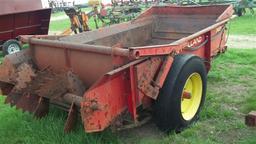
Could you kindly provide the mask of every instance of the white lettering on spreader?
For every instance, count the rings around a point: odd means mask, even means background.
[[[192,47],[196,45],[197,45],[203,41],[203,36],[200,36],[190,41],[189,42],[187,46],[188,47]]]

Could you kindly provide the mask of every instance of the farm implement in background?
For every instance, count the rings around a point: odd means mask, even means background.
[[[177,0],[177,4],[180,5],[199,5],[197,6],[203,5],[207,5],[224,4],[232,4],[234,8],[235,12],[238,16],[241,16],[245,14],[246,13],[246,9],[250,9],[249,10],[252,15],[254,14],[254,9],[252,8],[256,8],[256,1],[252,0],[225,0],[221,1],[213,0],[204,1],[200,0]]]
[[[66,35],[68,35],[73,33],[74,32],[75,34],[87,31],[94,29],[88,25],[90,18],[93,18],[94,24],[96,29],[97,29],[101,26],[103,27],[107,25],[110,25],[128,21],[134,19],[142,10],[138,3],[132,2],[121,2],[123,3],[114,2],[111,6],[106,8],[100,1],[96,0],[90,0],[88,4],[92,9],[91,11],[87,12],[83,12],[81,8],[77,7],[68,7],[64,9],[64,10],[66,14],[69,18],[70,19],[71,27],[66,30],[61,34]],[[100,22],[101,24],[98,23]]]

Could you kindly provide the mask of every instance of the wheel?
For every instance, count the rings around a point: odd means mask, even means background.
[[[165,132],[169,132],[173,130],[178,132],[189,126],[190,124],[194,122],[199,118],[199,114],[200,110],[203,105],[205,99],[207,80],[207,74],[205,66],[203,62],[199,57],[191,55],[177,55],[174,59],[173,64],[168,74],[164,84],[160,92],[158,97],[153,106],[153,114],[155,122],[159,129]]]
[[[6,55],[15,53],[21,50],[21,47],[20,43],[16,40],[12,39],[7,41],[3,44],[2,48],[3,54]]]

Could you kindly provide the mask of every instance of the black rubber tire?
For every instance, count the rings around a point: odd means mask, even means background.
[[[18,41],[14,39],[11,39],[5,42],[4,43],[2,47],[3,54],[4,56],[7,55],[11,54],[8,50],[9,46],[12,44],[16,45],[20,52],[21,48],[21,46],[19,42]]]
[[[176,55],[173,64],[169,72],[162,88],[160,91],[159,95],[153,106],[153,117],[155,122],[159,129],[167,133],[173,131],[179,132],[190,125],[190,124],[194,122],[199,118],[199,114],[204,102],[206,93],[207,81],[207,74],[205,66],[201,58],[193,55]],[[181,97],[185,83],[189,76],[195,72],[199,73],[202,79],[202,98],[198,109],[194,117],[190,120],[185,120],[182,115],[181,110]]]

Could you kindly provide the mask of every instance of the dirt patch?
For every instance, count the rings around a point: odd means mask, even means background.
[[[256,48],[256,35],[229,35],[227,45],[230,48]]]
[[[254,82],[256,78],[254,78],[251,76],[241,76],[240,75],[239,80],[243,82],[248,82],[253,80]]]
[[[244,96],[248,93],[249,89],[247,86],[248,85],[242,84],[228,84],[233,82],[225,83],[227,84],[223,83],[219,83],[215,82],[210,84],[208,89],[213,92],[217,94],[218,95],[229,95],[233,97],[240,97]]]
[[[154,121],[150,121],[150,122],[140,127],[135,128],[131,129],[129,129],[118,132],[118,134],[120,138],[123,142],[128,144],[133,143],[137,143],[143,139],[144,138],[148,138],[156,140],[162,140],[165,135],[166,137],[166,134],[160,131],[157,127],[153,122]]]
[[[235,143],[243,136],[243,132],[242,134],[241,129],[233,129],[229,130],[225,132],[221,132],[218,134],[219,140],[220,138],[222,142],[225,143]]]

